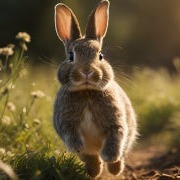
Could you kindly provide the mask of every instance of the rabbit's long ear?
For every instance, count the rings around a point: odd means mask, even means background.
[[[108,0],[102,0],[104,1],[99,2],[97,6],[95,8],[91,13],[89,17],[86,29],[86,35],[84,35],[88,38],[96,39],[100,41],[102,40],[106,33],[108,25],[109,17],[109,4],[110,4]]]
[[[58,36],[61,41],[65,44],[68,42],[72,41],[81,37],[81,33],[78,21],[76,17],[70,8],[65,5],[61,3],[60,3],[55,6],[55,28]]]

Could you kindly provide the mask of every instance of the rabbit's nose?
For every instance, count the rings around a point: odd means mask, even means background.
[[[93,74],[95,72],[91,71],[83,71],[82,73],[81,71],[81,75],[87,80],[90,79],[90,78]]]

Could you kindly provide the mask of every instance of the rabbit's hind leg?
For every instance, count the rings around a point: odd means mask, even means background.
[[[112,174],[117,176],[118,175],[123,172],[124,168],[124,159],[120,160],[119,160],[115,162],[109,163],[107,163],[107,167],[109,172]]]
[[[97,155],[82,154],[79,156],[82,161],[85,162],[85,167],[88,174],[90,176],[94,178],[100,176],[101,172],[102,174],[103,164],[99,156]]]

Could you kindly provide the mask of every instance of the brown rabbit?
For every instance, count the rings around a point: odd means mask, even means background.
[[[64,62],[60,65],[58,73],[58,79],[62,85],[57,95],[54,107],[54,127],[64,143],[70,151],[77,154],[85,164],[88,174],[92,177],[96,177],[100,175],[102,171],[102,167],[103,162],[107,163],[107,166],[110,173],[116,175],[122,172],[124,167],[124,158],[130,149],[136,138],[137,130],[136,117],[130,101],[123,89],[115,82],[113,70],[111,66],[104,58],[101,52],[102,42],[107,30],[109,15],[109,1],[103,0],[95,8],[90,15],[86,29],[85,36],[82,37],[79,25],[75,15],[70,8],[65,5],[60,3],[55,6],[55,21],[56,31],[59,38],[64,44],[67,57]]]

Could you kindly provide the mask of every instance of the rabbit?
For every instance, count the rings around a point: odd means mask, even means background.
[[[88,175],[94,178],[101,175],[104,163],[106,163],[108,171],[114,175],[118,175],[123,172],[124,166],[124,159],[134,143],[137,135],[137,124],[134,110],[128,97],[122,88],[117,84],[113,70],[110,64],[104,57],[101,50],[102,48],[103,38],[105,37],[108,25],[109,17],[109,0],[101,0],[90,14],[86,28],[85,35],[82,36],[78,21],[76,17],[70,8],[64,4],[60,3],[55,6],[55,26],[56,32],[59,38],[63,43],[65,47],[66,58],[60,65],[58,72],[58,79],[61,83],[61,87],[56,96],[54,107],[53,122],[55,130],[62,140],[69,151],[76,154],[84,162]]]

